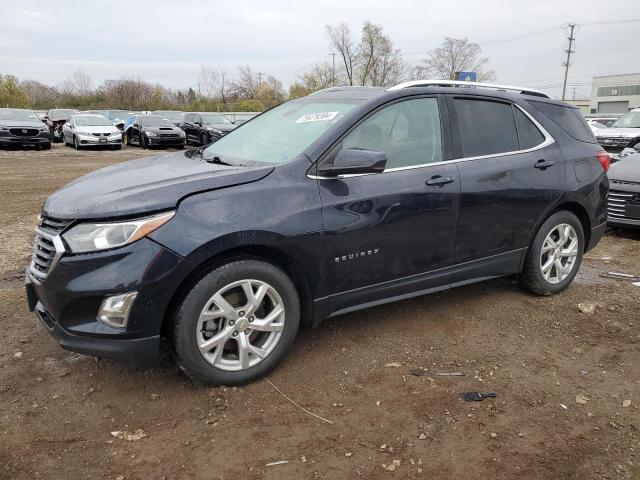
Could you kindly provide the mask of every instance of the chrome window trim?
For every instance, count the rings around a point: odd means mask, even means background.
[[[43,274],[36,269],[34,265],[35,262],[32,257],[29,269],[30,276],[34,283],[39,284],[47,278],[65,252],[66,251],[60,235],[53,235],[40,228],[36,228],[34,233],[49,240],[53,243],[55,249],[55,253],[48,270],[46,274]],[[34,250],[36,247],[34,244]]]
[[[516,104],[511,104],[524,113],[527,118],[533,123],[544,136],[544,141],[536,146],[526,149],[493,154],[469,157],[464,157],[436,162],[385,169],[382,173],[368,173],[344,175],[339,175],[335,177],[329,177],[307,174],[307,177],[316,180],[332,180],[372,175],[377,175],[432,166],[440,165],[444,165],[491,158],[497,158],[507,156],[534,152],[547,147],[555,143],[554,139],[542,125],[525,110],[520,106]]]

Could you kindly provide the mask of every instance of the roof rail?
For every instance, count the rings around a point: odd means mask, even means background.
[[[523,87],[494,84],[474,82],[457,81],[451,80],[415,80],[398,84],[388,89],[388,91],[393,91],[411,87],[441,86],[452,87],[481,88],[491,89],[503,91],[512,91],[524,94],[546,98],[550,98],[547,94],[539,90]]]

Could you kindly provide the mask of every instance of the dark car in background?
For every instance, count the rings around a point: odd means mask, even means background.
[[[232,122],[221,113],[215,113],[200,112],[196,113],[187,113],[181,126],[186,135],[186,141],[188,144],[205,145],[214,142],[237,127]]]
[[[450,81],[413,81],[389,89],[358,87],[331,88],[275,107],[206,147],[117,164],[81,177],[52,194],[43,205],[26,282],[29,307],[64,348],[92,355],[130,360],[158,359],[162,337],[174,349],[179,367],[192,378],[212,384],[242,384],[265,375],[287,354],[301,324],[318,325],[324,318],[501,276],[517,275],[523,288],[538,295],[556,294],[567,288],[577,274],[584,253],[596,245],[606,229],[609,157],[598,144],[577,109],[531,89]]]
[[[45,120],[50,130],[51,138],[54,143],[63,142],[63,135],[62,128],[65,123],[73,113],[80,112],[76,109],[51,109],[46,112]]]
[[[167,146],[181,148],[185,146],[185,134],[182,129],[176,126],[169,120],[159,115],[135,115],[132,120],[131,126],[126,129],[125,136],[126,136],[125,143],[129,145],[136,145],[142,148]]]
[[[159,110],[151,112],[152,114],[161,116],[169,120],[176,126],[180,126],[184,121],[185,113],[180,111]]]
[[[128,119],[132,112],[125,110],[109,110],[105,112],[107,113],[107,117],[111,123],[115,126],[122,132],[124,132],[125,125]]]
[[[51,135],[48,126],[44,125],[38,116],[30,110],[24,109],[0,108],[0,147],[13,146],[33,146],[40,147],[47,149],[51,149]]]
[[[640,228],[640,153],[634,153],[624,157],[624,158],[612,165],[608,173],[610,184],[610,189],[608,197],[608,224],[619,227],[631,227]]]

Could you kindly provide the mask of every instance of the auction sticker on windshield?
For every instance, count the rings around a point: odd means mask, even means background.
[[[332,112],[327,112],[311,114],[307,114],[302,116],[295,122],[296,124],[303,123],[322,121],[328,121],[333,119],[339,112],[336,111]]]

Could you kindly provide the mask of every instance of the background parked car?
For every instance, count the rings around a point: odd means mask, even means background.
[[[106,112],[108,113],[108,118],[114,126],[115,126],[122,132],[124,131],[124,127],[126,122],[128,118],[132,112],[125,110],[110,110]]]
[[[176,126],[180,126],[184,121],[185,113],[180,111],[158,110],[160,111],[156,111],[150,112],[155,115],[159,115],[169,120]]]
[[[40,146],[45,149],[51,149],[51,136],[48,127],[43,124],[36,114],[29,110],[23,109],[16,109],[0,108],[0,147],[12,145],[29,145]]]
[[[155,146],[171,146],[181,148],[185,146],[185,134],[180,128],[175,126],[169,120],[158,115],[137,115],[133,117],[132,125],[127,130],[125,134],[126,138],[125,142],[130,145],[137,145],[143,148]]]
[[[623,115],[621,114],[613,114],[609,115],[590,115],[586,116],[587,123],[592,121],[596,122],[606,127],[610,126],[618,119]]]
[[[198,113],[187,113],[181,127],[184,131],[186,135],[186,143],[194,143],[198,145],[205,145],[214,142],[237,127],[221,113],[216,113],[200,112]]]
[[[120,149],[122,144],[122,134],[108,119],[101,115],[91,114],[73,114],[63,127],[63,138],[66,145],[72,145],[77,149],[87,146],[109,146],[113,149]]]
[[[608,197],[608,224],[623,227],[636,227],[640,228],[640,153],[635,153],[627,156],[618,162],[612,165],[608,173],[610,184],[610,189]]]
[[[612,163],[621,159],[620,155],[625,148],[633,148],[637,145],[640,145],[640,107],[630,111],[614,122],[610,127],[596,131],[595,135],[600,145],[610,154]]]
[[[63,141],[62,127],[67,120],[73,113],[77,113],[78,109],[49,109],[45,117],[45,118],[50,130],[51,140],[56,143]]]

